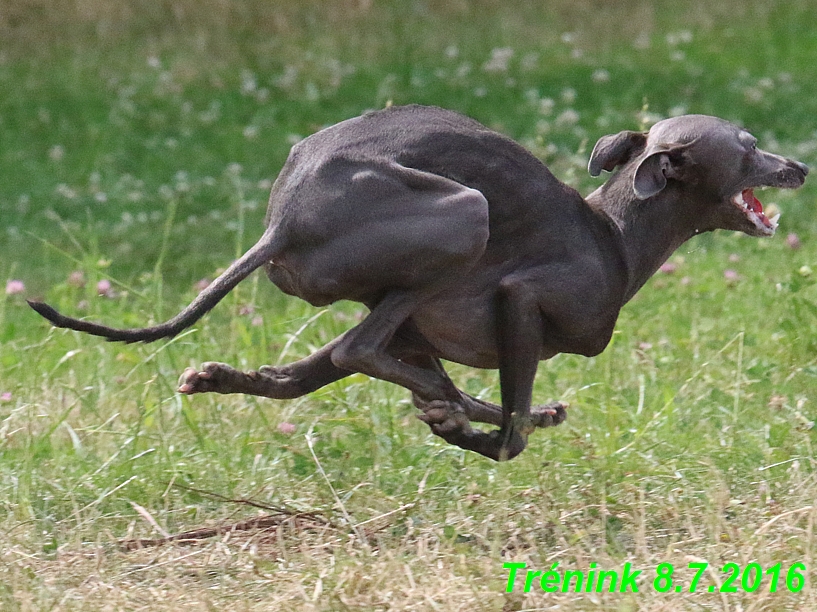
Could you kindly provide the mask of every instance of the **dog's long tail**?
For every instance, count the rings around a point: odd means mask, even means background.
[[[163,338],[173,337],[196,322],[220,301],[240,282],[256,269],[274,257],[279,251],[281,246],[273,233],[269,232],[242,256],[230,265],[226,271],[217,278],[205,289],[183,310],[173,318],[157,326],[138,329],[118,329],[61,315],[57,310],[42,302],[29,300],[28,304],[37,312],[57,327],[75,330],[106,338],[110,341],[137,342],[150,342]]]

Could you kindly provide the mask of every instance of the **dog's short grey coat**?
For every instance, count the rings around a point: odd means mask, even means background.
[[[591,174],[621,169],[586,199],[556,179],[542,163],[517,143],[458,113],[433,107],[405,106],[365,114],[320,131],[295,145],[271,191],[265,232],[259,241],[178,315],[163,325],[137,330],[119,330],[63,316],[39,301],[30,304],[53,324],[121,341],[150,341],[174,335],[194,323],[255,269],[263,266],[271,281],[284,291],[320,306],[344,299],[365,303],[371,312],[361,323],[312,355],[293,364],[244,373],[218,362],[185,371],[179,384],[181,393],[244,393],[275,398],[295,398],[358,371],[408,388],[432,431],[449,442],[497,460],[512,458],[524,449],[531,429],[562,423],[566,406],[558,402],[531,408],[532,390],[538,362],[561,352],[596,355],[609,343],[620,309],[681,243],[696,234],[720,228],[757,236],[772,235],[777,224],[764,216],[749,188],[763,186],[797,188],[806,180],[807,166],[760,150],[750,133],[721,119],[693,114],[659,122],[647,133],[629,131],[600,138],[588,162]],[[442,368],[441,358],[480,368],[499,368],[502,406],[486,403],[457,390]],[[487,433],[470,428],[470,421],[496,424],[500,429]]]

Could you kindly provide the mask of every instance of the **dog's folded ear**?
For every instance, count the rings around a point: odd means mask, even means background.
[[[682,180],[692,162],[687,151],[694,142],[683,144],[674,144],[661,146],[657,151],[647,154],[639,163],[633,178],[633,187],[635,194],[638,199],[644,200],[657,194],[665,188],[668,179],[675,179]]]
[[[598,140],[591,154],[588,166],[588,170],[592,177],[598,176],[602,170],[612,172],[616,167],[626,163],[641,153],[646,145],[647,139],[647,133],[631,131],[623,131],[617,134],[604,136]]]

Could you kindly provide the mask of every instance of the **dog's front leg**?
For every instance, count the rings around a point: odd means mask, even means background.
[[[565,418],[565,404],[556,403],[543,407],[535,415],[531,414],[532,387],[542,350],[543,334],[541,312],[534,277],[523,274],[506,276],[501,282],[495,298],[497,342],[502,403],[501,414],[495,414],[493,406],[486,403],[478,404],[462,393],[459,401],[427,401],[421,397],[415,397],[415,403],[424,413],[420,418],[431,426],[433,432],[450,443],[499,461],[511,459],[524,450],[529,433],[538,426],[557,425]],[[500,424],[500,429],[487,434],[470,428],[470,420]]]
[[[522,452],[526,446],[528,436],[536,426],[531,416],[531,409],[533,385],[542,350],[543,334],[541,313],[536,292],[530,278],[523,274],[513,274],[501,280],[496,300],[496,309],[500,388],[503,417],[503,422],[497,436],[499,461],[510,459]]]

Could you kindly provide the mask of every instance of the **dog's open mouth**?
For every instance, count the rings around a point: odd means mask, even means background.
[[[764,212],[762,203],[755,197],[753,188],[749,188],[737,193],[732,199],[735,205],[739,207],[749,220],[762,232],[769,235],[773,234],[777,228],[780,215],[778,214],[771,218],[767,218]]]

